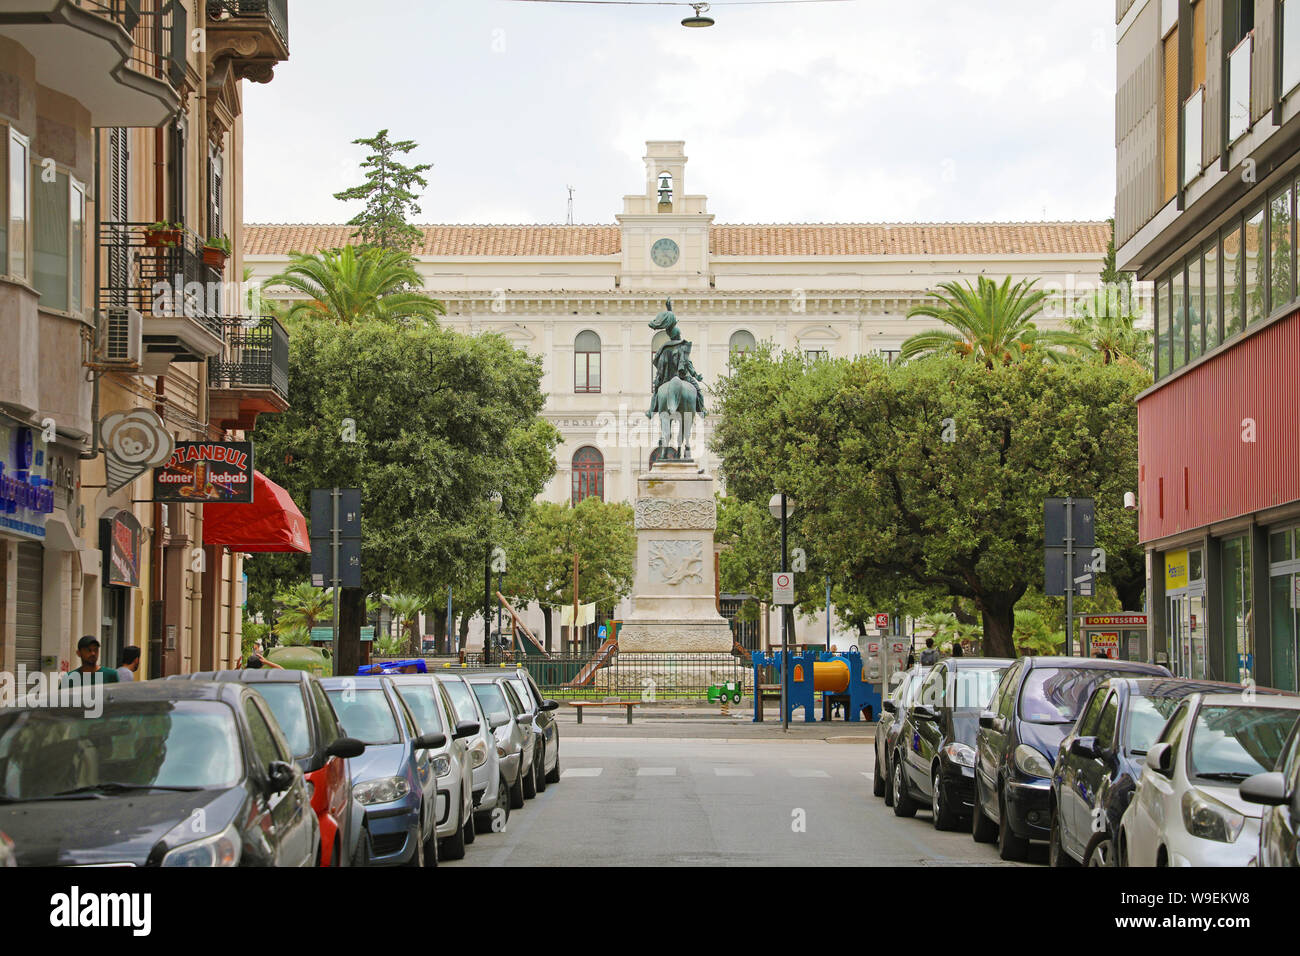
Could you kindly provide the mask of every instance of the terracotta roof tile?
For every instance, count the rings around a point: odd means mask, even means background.
[[[803,224],[754,224],[712,225],[710,232],[710,252],[716,256],[788,256],[965,255],[1104,254],[1110,234],[1106,222],[1010,222],[998,223]],[[415,254],[429,256],[594,256],[619,254],[622,234],[619,225],[423,225],[424,241]],[[312,252],[351,243],[352,226],[330,224],[248,224],[244,230],[244,255],[285,255],[292,251]]]

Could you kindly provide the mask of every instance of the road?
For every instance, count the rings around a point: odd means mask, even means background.
[[[783,865],[1004,865],[992,847],[975,844],[968,832],[936,832],[925,810],[912,819],[898,819],[871,791],[872,751],[869,724],[837,731],[850,737],[781,739],[779,727],[758,738],[717,736],[733,731],[721,722],[681,720],[648,723],[636,737],[637,727],[566,725],[561,747],[563,779],[511,815],[505,833],[480,835],[463,861],[445,863],[451,866],[496,866],[639,865],[664,866]],[[676,736],[661,736],[674,723]]]

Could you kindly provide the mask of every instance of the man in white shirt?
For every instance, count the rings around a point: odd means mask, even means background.
[[[139,646],[129,645],[122,649],[117,670],[119,681],[134,681],[140,665],[141,653]]]

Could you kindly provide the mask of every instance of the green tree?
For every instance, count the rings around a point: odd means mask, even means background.
[[[1114,365],[1017,363],[990,367],[946,356],[889,367],[873,356],[805,365],[793,354],[775,360],[765,348],[720,385],[720,415],[713,440],[729,494],[763,507],[775,487],[784,487],[798,502],[794,525],[826,571],[848,591],[885,606],[899,592],[932,602],[936,594],[969,600],[980,615],[986,654],[1012,656],[1013,612],[1017,602],[1042,575],[1043,498],[1066,493],[1097,500],[1097,543],[1107,550],[1108,571],[1142,563],[1133,521],[1122,507],[1122,492],[1135,486],[1137,457],[1135,395],[1150,381],[1144,371]]]
[[[1063,631],[1053,632],[1040,614],[1035,611],[1017,608],[1014,613],[1014,641],[1017,654],[1047,655],[1058,652],[1063,644],[1065,636]]]
[[[908,318],[923,316],[939,320],[954,331],[932,330],[917,333],[903,342],[900,355],[903,360],[938,353],[970,357],[990,367],[1022,359],[1031,355],[1055,362],[1068,358],[1068,354],[1052,346],[1071,346],[1086,350],[1087,344],[1069,332],[1038,329],[1031,319],[1041,311],[1047,292],[1031,288],[1037,280],[1023,280],[1013,285],[1009,276],[1000,285],[980,275],[976,286],[954,282],[940,283],[937,303],[920,305],[909,310]]]
[[[431,322],[445,313],[445,304],[409,287],[419,285],[421,280],[409,255],[380,248],[359,250],[351,245],[341,249],[312,254],[292,253],[290,263],[284,271],[267,280],[263,288],[287,289],[306,298],[288,300],[277,312],[282,319],[319,318],[343,324],[375,319],[406,323],[422,321]]]
[[[1132,309],[1133,299],[1124,285],[1107,285],[1079,302],[1076,315],[1069,320],[1071,331],[1088,344],[1090,353],[1104,364],[1128,363],[1147,370],[1151,370],[1152,352],[1151,333],[1137,326],[1138,316]]]
[[[432,168],[431,164],[404,165],[399,158],[418,147],[414,141],[389,141],[387,129],[379,131],[373,138],[353,140],[353,144],[366,146],[372,151],[361,164],[366,176],[363,183],[334,194],[334,198],[344,201],[363,200],[366,207],[347,224],[358,227],[352,238],[360,238],[364,245],[407,254],[423,237],[421,231],[410,224],[410,217],[421,212],[415,187],[427,188],[427,182],[421,174]]]
[[[310,643],[310,630],[323,621],[332,620],[333,608],[333,589],[319,589],[306,582],[300,582],[278,593],[275,599],[282,608],[273,629],[280,643],[292,646]],[[306,640],[301,639],[305,633]]]
[[[405,631],[407,636],[407,653],[413,656],[418,656],[422,654],[421,640],[418,631],[419,614],[430,604],[428,599],[416,594],[398,594],[387,596],[386,601],[398,621],[399,631]]]

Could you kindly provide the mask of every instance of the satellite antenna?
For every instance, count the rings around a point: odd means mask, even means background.
[[[574,225],[573,210],[573,195],[576,188],[570,185],[566,187],[568,191],[567,217],[566,221],[567,225]]]

